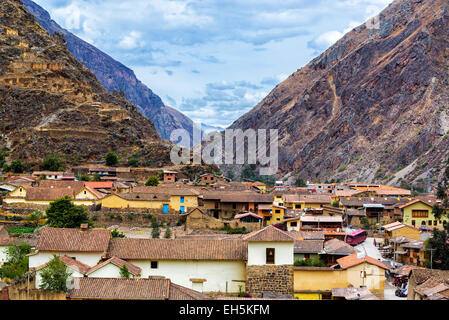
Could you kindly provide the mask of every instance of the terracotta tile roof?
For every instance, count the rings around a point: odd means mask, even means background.
[[[287,203],[300,203],[300,195],[298,194],[284,194],[283,197],[283,201]]]
[[[90,274],[110,263],[120,268],[124,266],[125,264],[129,272],[135,276],[140,276],[142,269],[139,267],[131,263],[114,256],[114,257],[111,258],[105,261],[100,263],[93,267],[88,270],[87,274]]]
[[[239,214],[234,216],[234,219],[240,219],[245,217],[250,216],[254,217],[258,219],[262,219],[264,218],[252,212],[247,212],[245,213]]]
[[[85,277],[83,278],[78,278],[79,282],[79,288],[69,290],[67,296],[71,299],[91,299],[95,300],[99,299],[116,300],[167,300],[170,296],[170,279],[155,279],[135,278],[131,279],[121,278],[91,278]]]
[[[39,182],[39,187],[42,188],[67,188],[78,191],[82,190],[84,186],[84,182],[82,181],[71,181],[51,180],[43,180]]]
[[[337,297],[343,297],[347,300],[380,300],[366,288],[356,288],[352,287],[354,288],[333,288],[332,291],[332,296]]]
[[[335,255],[350,255],[356,252],[357,252],[353,247],[345,242],[338,239],[333,239],[326,241],[324,244],[324,250],[326,254]]]
[[[77,191],[72,189],[66,188],[48,188],[36,187],[34,188],[28,188],[26,194],[25,199],[29,201],[37,201],[41,200],[48,201],[52,201],[68,196],[69,198],[73,199]]]
[[[334,222],[338,223],[339,222],[343,222],[343,220],[342,216],[322,216],[308,215],[304,215],[300,217],[300,220],[303,222]]]
[[[415,200],[408,202],[404,204],[399,207],[401,209],[405,208],[416,203],[419,203],[420,202],[430,207],[434,206],[433,205],[433,204],[426,202],[420,199],[415,199]]]
[[[335,196],[338,197],[351,197],[358,194],[362,193],[365,191],[357,190],[336,190],[334,193]]]
[[[411,270],[411,277],[413,277],[417,285],[419,285],[431,278],[435,278],[436,279],[440,282],[444,282],[449,283],[449,270],[427,269],[418,269],[414,270]]]
[[[191,289],[172,283],[171,282],[170,289],[170,293],[169,300],[212,300],[210,297]]]
[[[401,189],[397,188],[399,189],[381,189],[375,190],[375,193],[378,195],[385,195],[389,196],[392,195],[407,196],[411,196],[411,190]]]
[[[260,203],[264,203],[271,204],[275,197],[271,194],[262,194],[254,192],[248,191],[244,191],[240,192],[236,191],[233,192],[229,191],[211,191],[203,194],[203,200],[219,200],[222,202],[228,202],[245,203],[249,202]]]
[[[94,189],[111,189],[113,186],[113,182],[111,181],[87,181],[89,182],[84,182],[84,185]]]
[[[381,268],[388,270],[388,267],[380,261],[371,257],[367,256],[366,256],[362,258],[358,258],[357,253],[354,253],[354,254],[338,259],[337,262],[341,267],[343,269],[347,269],[365,262],[370,264],[375,265]]]
[[[90,267],[74,259],[67,256],[59,256],[59,259],[68,267],[78,271],[79,272],[84,275],[85,275],[89,272]],[[36,271],[42,269],[47,266],[47,263],[46,263],[35,268]]]
[[[439,280],[435,278],[431,278],[426,281],[420,285],[419,285],[414,288],[415,292],[423,296],[431,296],[435,294],[449,290],[449,285],[446,283]]]
[[[136,239],[125,238],[121,239],[111,239],[108,251],[108,257],[116,256],[128,260],[247,260],[247,242],[240,240],[195,240],[173,239]]]
[[[295,239],[288,233],[277,228],[272,225],[260,230],[247,234],[243,239],[247,241],[256,242],[294,242]]]
[[[298,240],[325,240],[325,236],[323,231],[288,231],[290,232],[286,232],[295,239]]]
[[[300,195],[300,202],[309,203],[332,204],[332,198],[328,195]]]
[[[425,268],[414,265],[404,265],[397,269],[391,270],[391,272],[399,275],[403,275],[408,277],[409,276],[411,271],[417,269],[423,269]]]
[[[323,249],[324,240],[296,240],[294,244],[294,253],[320,253],[324,250]]]
[[[62,251],[69,252],[105,252],[107,251],[111,234],[109,230],[97,229],[82,231],[80,229],[58,228],[45,227],[41,230],[41,234],[37,245],[36,246],[36,250],[43,251],[54,251],[58,252]]]

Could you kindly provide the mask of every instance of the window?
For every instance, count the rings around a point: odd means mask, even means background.
[[[281,212],[281,210],[277,209],[275,211],[276,214],[280,214]]]
[[[180,199],[180,203],[184,203],[184,196],[181,196]]]
[[[297,222],[291,222],[291,227],[297,227]]]
[[[233,203],[233,209],[236,209],[237,208],[237,204],[235,203]]]
[[[427,218],[429,215],[429,211],[427,210],[412,210],[412,217],[417,218]]]
[[[184,206],[180,206],[180,212],[184,213],[185,211],[185,207]]]
[[[437,226],[437,220],[434,220],[434,226]]]
[[[267,248],[266,251],[266,264],[275,264],[275,249],[273,248]]]
[[[429,226],[432,226],[432,220],[429,220],[428,223]]]
[[[415,220],[412,220],[412,225],[415,226],[416,224]]]
[[[158,267],[158,261],[151,261],[151,269],[157,269]]]

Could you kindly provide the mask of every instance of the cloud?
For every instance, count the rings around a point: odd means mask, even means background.
[[[344,34],[338,31],[333,31],[325,32],[312,40],[308,42],[308,46],[313,49],[320,51],[322,51],[326,49],[342,38]]]

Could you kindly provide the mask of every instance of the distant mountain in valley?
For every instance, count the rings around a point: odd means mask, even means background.
[[[325,52],[275,87],[270,94],[252,110],[233,123],[231,128],[279,129],[279,149],[280,172],[284,175],[299,175],[313,181],[369,181],[393,184],[422,184],[435,183],[444,170],[449,154],[449,6],[448,0],[396,0],[385,9],[373,23],[364,24],[352,30]]]
[[[124,93],[127,99],[132,103],[138,106],[139,111],[145,116],[152,120],[158,133],[162,139],[169,140],[170,134],[173,130],[182,128],[191,133],[193,126],[193,121],[182,113],[170,107],[164,105],[163,101],[135,76],[134,72],[130,69],[103,52],[66,30],[59,26],[56,22],[52,20],[49,13],[31,0],[22,0],[27,10],[34,16],[41,26],[45,28],[51,35],[57,32],[63,35],[66,40],[68,50],[81,62],[90,70],[94,73],[102,85],[111,93],[115,91]]]

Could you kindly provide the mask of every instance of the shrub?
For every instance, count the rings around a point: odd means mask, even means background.
[[[105,161],[108,166],[113,166],[117,164],[118,162],[118,157],[114,152],[110,152],[106,154]]]
[[[145,184],[147,186],[158,186],[159,184],[159,179],[155,176],[153,176],[149,178],[148,179]]]
[[[128,214],[127,212],[127,217],[129,220],[133,220],[135,216],[135,213],[133,212],[129,212]]]
[[[125,235],[117,230],[118,229],[115,229],[111,231],[111,234],[112,238],[125,238]]]
[[[139,160],[136,158],[132,158],[128,159],[128,166],[134,167],[138,167],[139,163]]]

